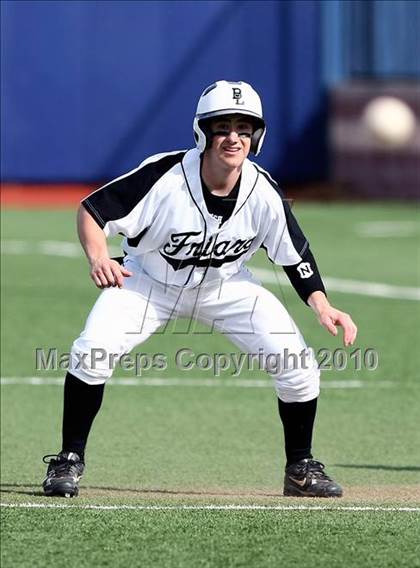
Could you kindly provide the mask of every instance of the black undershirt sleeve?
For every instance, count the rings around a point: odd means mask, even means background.
[[[326,294],[325,288],[323,283],[315,260],[309,248],[309,246],[302,255],[302,261],[295,265],[283,266],[284,269],[292,285],[302,300],[306,303],[311,294],[316,291],[321,291]]]
[[[321,291],[326,294],[325,288],[323,283],[315,260],[310,250],[308,242],[296,220],[292,212],[288,201],[276,182],[263,170],[257,167],[257,169],[264,177],[279,196],[281,198],[285,214],[288,231],[292,242],[295,249],[300,256],[302,260],[298,263],[294,265],[282,265],[291,283],[299,296],[306,304],[309,297],[314,291]],[[270,260],[275,262],[270,256],[266,247],[263,245]]]

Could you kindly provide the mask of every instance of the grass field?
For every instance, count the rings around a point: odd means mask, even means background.
[[[420,301],[412,299],[420,282],[419,267],[420,222],[418,208],[396,204],[339,204],[299,205],[294,208],[319,262],[322,273],[331,279],[330,301],[351,314],[359,327],[359,338],[353,349],[374,349],[378,355],[377,370],[356,369],[352,358],[343,371],[324,370],[314,446],[315,456],[328,464],[328,470],[345,488],[344,498],[332,501],[282,498],[283,443],[271,381],[258,371],[249,371],[234,379],[228,370],[215,379],[210,371],[183,372],[175,364],[175,353],[183,346],[198,354],[204,351],[233,352],[237,350],[223,337],[200,328],[196,334],[157,334],[137,351],[166,353],[168,365],[164,371],[150,370],[138,377],[118,369],[115,381],[107,386],[103,408],[96,421],[89,442],[86,474],[82,480],[80,497],[74,500],[46,499],[40,490],[45,469],[41,456],[59,450],[63,371],[35,371],[35,349],[55,347],[61,352],[68,351],[98,293],[88,277],[87,266],[76,243],[73,212],[5,210],[2,221],[2,450],[1,471],[2,511],[2,567],[45,566],[57,561],[70,566],[174,566],[261,567],[302,565],[341,567],[420,567],[420,434],[419,422]],[[261,253],[254,260],[253,267],[265,270],[266,285],[284,301],[315,351],[342,347],[339,340],[328,335],[289,286],[274,284],[272,268]],[[372,282],[389,286],[374,288],[362,284]],[[339,292],[343,282],[355,291]]]

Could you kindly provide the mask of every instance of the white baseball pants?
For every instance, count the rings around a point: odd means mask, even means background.
[[[287,359],[281,369],[269,370],[274,379],[277,396],[285,402],[306,402],[319,395],[319,371],[312,350],[308,349],[296,325],[283,305],[273,294],[261,286],[247,269],[217,285],[206,285],[199,288],[187,289],[166,286],[152,279],[140,270],[136,261],[128,258],[124,264],[134,275],[126,279],[122,289],[110,288],[103,291],[90,312],[84,330],[72,345],[70,372],[88,385],[104,383],[112,374],[119,357],[141,344],[162,326],[175,318],[193,318],[224,334],[246,354],[265,353],[267,363],[275,354],[278,360]],[[98,350],[114,356],[92,361],[92,354]]]

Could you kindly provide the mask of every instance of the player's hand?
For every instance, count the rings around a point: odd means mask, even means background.
[[[125,267],[119,264],[118,262],[107,257],[90,260],[91,271],[90,269],[90,275],[96,286],[101,289],[111,287],[116,287],[123,288],[123,278],[132,276],[132,272],[128,271]]]
[[[357,328],[350,315],[337,309],[330,305],[325,295],[321,292],[314,292],[308,300],[309,305],[313,308],[317,316],[319,323],[329,331],[332,335],[337,336],[338,334],[338,327],[343,327],[343,342],[345,346],[353,345],[357,335]]]
[[[338,332],[338,326],[343,328],[343,342],[345,346],[353,345],[357,335],[357,328],[350,315],[331,306],[327,307],[318,314],[318,319],[321,325],[327,329],[332,335],[337,336]]]

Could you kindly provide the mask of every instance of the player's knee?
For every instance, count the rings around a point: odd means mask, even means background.
[[[275,386],[278,397],[285,402],[303,402],[314,399],[319,395],[320,387],[320,373],[315,359],[312,356],[305,365],[299,365],[290,369],[284,369],[274,376],[275,380]]]
[[[101,342],[87,340],[86,338],[80,337],[73,343],[71,352],[70,363],[70,369],[71,373],[81,380],[89,384],[99,384],[103,383],[112,376],[117,361],[119,357],[119,353],[114,351],[111,346]]]
[[[320,388],[319,371],[300,375],[298,374],[293,377],[277,377],[275,385],[277,396],[284,402],[305,402],[313,399],[319,397]]]

